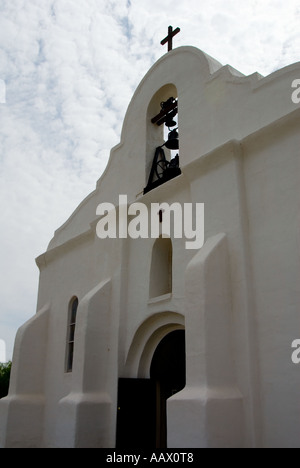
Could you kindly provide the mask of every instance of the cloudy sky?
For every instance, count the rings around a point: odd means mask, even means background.
[[[167,51],[159,42],[166,36],[168,25],[181,28],[181,32],[174,40],[174,46],[189,45],[198,47],[224,64],[229,64],[247,75],[257,71],[265,75],[299,60],[300,44],[300,0],[105,0],[0,0],[0,247],[0,298],[0,339],[6,340],[7,358],[11,358],[16,329],[35,313],[38,282],[38,270],[33,259],[45,251],[54,232],[69,216],[84,197],[91,192],[105,167],[112,147],[119,142],[122,124],[128,104],[139,82],[156,60]]]

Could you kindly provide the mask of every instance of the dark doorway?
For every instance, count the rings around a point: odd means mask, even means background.
[[[116,448],[154,449],[156,441],[156,396],[155,383],[149,379],[119,379],[118,394],[117,431]]]
[[[150,372],[151,379],[119,379],[118,398],[117,435],[116,448],[137,448],[142,449],[167,448],[167,399],[184,388],[186,383],[186,369],[185,336],[184,330],[177,330],[170,333],[159,343],[152,360]]]
[[[185,339],[185,330],[178,330],[168,334],[159,344],[155,352],[152,360],[150,373],[152,382],[155,382],[156,390],[156,448],[167,448],[167,399],[182,390],[186,384],[186,362]]]

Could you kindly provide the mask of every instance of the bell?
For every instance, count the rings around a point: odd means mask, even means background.
[[[171,116],[167,116],[165,123],[165,124],[168,128],[173,127],[177,125],[177,122],[174,120],[173,120]]]
[[[175,109],[167,114],[166,117],[165,124],[168,128],[173,127],[177,125],[177,122],[174,120],[173,119],[177,114],[177,109]]]
[[[168,139],[164,145],[165,146],[169,149],[171,150],[175,150],[179,149],[179,145],[178,134],[177,129],[173,129],[175,130],[170,131],[168,135]]]

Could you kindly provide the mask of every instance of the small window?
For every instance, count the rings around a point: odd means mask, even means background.
[[[75,335],[76,319],[77,312],[78,306],[78,298],[73,298],[70,303],[69,310],[68,330],[67,335],[67,349],[66,368],[66,372],[72,372],[73,366],[74,344]]]

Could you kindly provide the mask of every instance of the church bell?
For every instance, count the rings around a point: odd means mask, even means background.
[[[177,129],[173,129],[175,130],[170,131],[168,135],[168,139],[165,143],[164,146],[169,149],[172,150],[178,150],[179,148],[179,138],[178,134]]]
[[[177,122],[174,120],[172,119],[176,116],[177,112],[177,107],[176,109],[171,112],[170,112],[166,115],[165,122],[166,128],[167,126],[170,130],[170,127],[173,127],[177,125]]]

